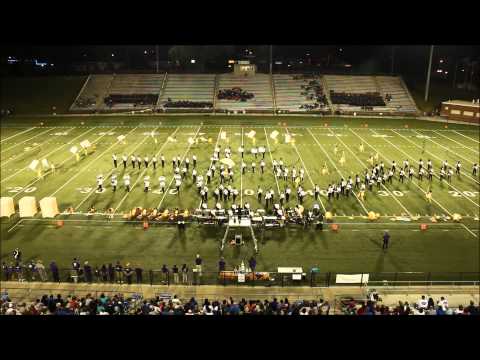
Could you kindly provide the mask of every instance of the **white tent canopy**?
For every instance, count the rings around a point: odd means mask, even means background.
[[[33,217],[37,212],[37,208],[36,201],[35,197],[29,196],[28,196],[21,198],[19,201],[19,208],[20,216],[21,218],[26,217]]]
[[[9,217],[15,213],[14,202],[12,197],[1,197],[0,200],[0,217]]]

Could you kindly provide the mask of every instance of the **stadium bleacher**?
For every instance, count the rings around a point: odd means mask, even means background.
[[[273,99],[271,82],[270,76],[265,74],[257,74],[253,76],[238,76],[231,74],[223,74],[218,76],[218,90],[222,90],[236,88],[240,88],[249,93],[253,93],[254,97],[246,101],[241,101],[220,99],[216,101],[216,106],[217,110],[237,111],[250,110],[273,110]]]
[[[147,108],[149,107],[153,107],[156,103],[162,87],[162,83],[164,78],[164,74],[137,74],[133,75],[115,75],[106,94],[105,99],[110,99],[111,101],[105,101],[107,107],[113,109]]]
[[[166,107],[182,107],[189,108],[204,107],[213,107],[214,88],[215,86],[215,74],[168,74],[166,80],[164,90],[159,98],[158,105],[163,106],[169,102],[169,98],[172,104],[167,105]],[[205,103],[211,103],[213,106],[209,106]]]
[[[77,98],[73,104],[70,109],[75,110],[98,109],[103,103],[104,98],[107,90],[113,79],[113,75],[92,75],[87,78],[85,85],[82,88]]]
[[[389,76],[323,75],[285,74],[257,74],[253,76],[240,76],[229,73],[217,75],[213,74],[148,74],[126,75],[90,75],[70,110],[75,111],[93,110],[174,109],[209,111],[266,112],[277,110],[281,112],[298,112],[313,111],[345,113],[359,112],[413,114],[419,112],[401,77]],[[219,94],[235,90],[254,95],[241,99],[227,99]]]
[[[303,87],[307,86],[310,81],[316,81],[321,88],[321,80],[319,76],[303,77],[293,75],[279,74],[273,76],[275,90],[276,104],[276,109],[283,111],[306,111],[308,107],[315,108],[322,108],[322,110],[328,110],[328,103],[325,101],[318,102],[314,90],[305,90]],[[324,93],[323,88],[322,91]]]
[[[391,108],[394,110],[399,110],[409,112],[417,112],[416,106],[408,91],[404,87],[402,79],[400,77],[382,76],[376,76],[377,84],[378,84],[380,93],[384,95],[388,94],[391,96],[391,100],[387,102],[387,107]]]

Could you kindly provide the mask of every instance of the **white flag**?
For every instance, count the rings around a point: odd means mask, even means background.
[[[38,166],[39,162],[38,160],[33,160],[29,166],[29,168],[33,171],[35,171],[37,166]]]

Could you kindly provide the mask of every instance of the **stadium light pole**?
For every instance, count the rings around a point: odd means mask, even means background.
[[[392,54],[391,69],[391,75],[395,74],[394,73],[394,66],[395,52],[395,48],[392,44]]]
[[[159,47],[157,44],[155,49],[156,57],[156,72],[158,75],[159,69]]]
[[[426,102],[428,101],[429,93],[430,82],[431,70],[433,54],[434,49],[434,45],[431,45],[430,48],[430,52],[428,69],[426,83],[425,92],[425,96],[424,101]]]
[[[272,63],[273,49],[273,45],[270,45],[270,75],[272,75],[272,70],[273,68]]]

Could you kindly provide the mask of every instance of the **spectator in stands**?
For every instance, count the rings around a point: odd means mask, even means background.
[[[252,272],[255,272],[256,264],[256,258],[255,260],[254,256],[250,256],[252,257],[249,260],[249,266]]]

